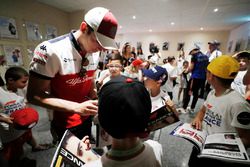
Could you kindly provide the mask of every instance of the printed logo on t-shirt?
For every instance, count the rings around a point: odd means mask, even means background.
[[[250,124],[250,113],[248,112],[241,112],[237,117],[238,122],[243,125],[247,125]]]
[[[210,126],[214,126],[212,125],[219,126],[220,128],[222,120],[222,115],[219,114],[214,112],[209,109],[206,111],[206,114],[204,118],[204,122],[205,122]]]

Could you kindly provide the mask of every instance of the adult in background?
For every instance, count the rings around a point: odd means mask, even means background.
[[[51,127],[60,139],[66,129],[68,129],[79,138],[83,138],[86,135],[91,136],[91,119],[90,115],[96,115],[98,109],[96,100],[87,100],[89,99],[97,99],[96,93],[94,90],[94,73],[97,67],[98,53],[96,60],[93,54],[94,52],[110,49],[115,49],[116,47],[114,39],[117,31],[117,20],[110,11],[102,7],[96,7],[86,13],[79,29],[70,33],[42,43],[37,46],[34,52],[34,56],[30,65],[30,78],[27,93],[27,100],[31,103],[54,110],[54,115],[51,123]]]
[[[206,70],[208,63],[208,57],[199,50],[199,48],[195,48],[191,50],[189,54],[192,55],[191,62],[188,71],[192,73],[189,81],[187,86],[187,90],[183,100],[183,108],[181,108],[180,107],[179,112],[185,113],[185,112],[189,111],[190,113],[194,113],[194,110],[199,97],[202,98],[203,98],[204,93],[204,89],[206,78]],[[193,94],[193,98],[192,102],[191,107],[190,109],[189,107],[187,111],[186,110],[189,103],[191,94],[192,96]]]

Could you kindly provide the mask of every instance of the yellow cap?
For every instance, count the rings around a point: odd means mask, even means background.
[[[226,55],[221,55],[223,56],[220,56],[211,61],[211,63],[207,66],[207,70],[209,71],[214,75],[221,78],[228,79],[234,79],[236,76],[239,70],[239,66],[240,68],[238,61],[230,56]]]

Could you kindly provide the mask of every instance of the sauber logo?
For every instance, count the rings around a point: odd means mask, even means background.
[[[77,77],[79,78],[74,78],[66,81],[66,83],[72,85],[73,86],[80,83],[86,82],[93,79],[93,77],[85,77],[81,78],[83,77]]]

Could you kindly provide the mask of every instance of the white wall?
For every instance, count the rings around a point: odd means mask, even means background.
[[[234,29],[230,32],[229,38],[227,46],[227,52],[231,54],[233,54],[235,50],[236,42],[240,42],[241,44],[240,50],[250,50],[250,22],[248,22]],[[228,49],[230,41],[232,41],[232,47],[231,52],[228,52]],[[249,45],[248,47],[247,49],[247,45]]]
[[[156,33],[150,32],[152,33],[134,33],[128,34],[118,35],[116,39],[117,42],[120,42],[120,47],[122,47],[125,42],[130,42],[132,45],[136,47],[136,42],[141,42],[142,44],[143,51],[146,56],[150,55],[149,48],[149,43],[153,42],[157,45],[158,45],[163,58],[164,58],[168,56],[178,56],[177,45],[180,41],[185,43],[184,50],[186,55],[189,53],[190,49],[194,46],[194,42],[199,42],[201,46],[201,50],[204,52],[208,50],[208,46],[207,42],[215,39],[221,42],[221,47],[222,52],[225,52],[225,50],[227,43],[229,35],[229,31],[220,31],[204,32],[198,31],[196,32],[174,32]],[[169,50],[167,51],[163,51],[162,48],[162,44],[166,41],[170,42],[169,43]]]

